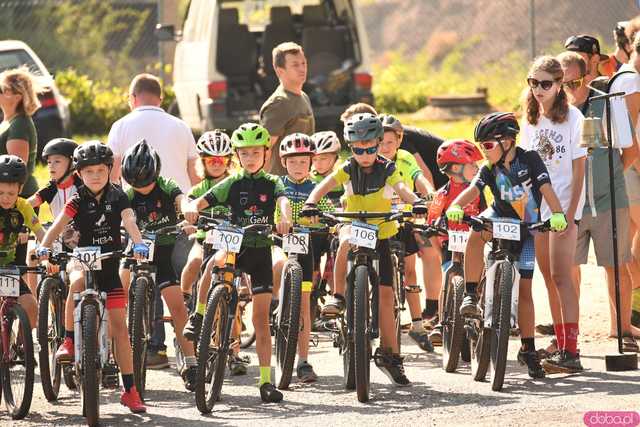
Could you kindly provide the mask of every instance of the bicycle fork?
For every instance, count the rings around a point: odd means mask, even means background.
[[[108,314],[103,304],[100,302],[99,297],[106,301],[106,292],[100,294],[96,291],[92,289],[88,289],[80,293],[74,293],[74,342],[75,364],[81,367],[83,338],[82,329],[83,318],[82,317],[82,309],[85,304],[91,304],[96,306],[98,315],[100,321],[98,335],[98,349],[100,366],[104,366],[108,361],[108,350],[109,346],[108,337]]]

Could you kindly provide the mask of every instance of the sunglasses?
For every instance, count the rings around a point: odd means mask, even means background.
[[[369,154],[369,155],[377,153],[378,149],[378,145],[367,148],[365,148],[351,147],[352,152],[356,155],[358,155]]]
[[[210,157],[205,157],[204,159],[204,163],[209,166],[217,166],[226,165],[228,161],[229,160],[225,157],[221,156],[214,156]]]
[[[544,90],[548,90],[552,87],[555,82],[556,81],[550,80],[542,80],[542,81],[532,78],[528,78],[527,81],[528,86],[533,89],[537,88],[539,86]]]
[[[497,146],[499,145],[499,142],[495,141],[484,141],[486,142],[481,142],[480,145],[483,150],[488,151],[492,150]]]
[[[567,87],[568,89],[575,90],[581,87],[582,87],[584,77],[580,77],[580,78],[573,80],[565,82],[563,82],[563,85]]]

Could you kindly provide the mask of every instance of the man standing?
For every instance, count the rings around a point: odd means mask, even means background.
[[[196,172],[196,161],[198,156],[193,135],[185,122],[167,113],[160,107],[162,100],[162,91],[160,82],[158,78],[149,74],[139,74],[132,80],[129,90],[129,105],[132,111],[112,125],[108,138],[108,144],[114,152],[114,164],[111,175],[112,182],[120,183],[121,171],[121,161],[127,149],[143,139],[156,150],[161,160],[161,176],[175,180],[182,191],[186,193],[200,180]]]
[[[267,171],[273,174],[284,175],[285,171],[281,163],[278,151],[280,141],[288,135],[297,132],[312,135],[315,131],[315,121],[310,100],[306,93],[302,89],[307,77],[307,63],[303,50],[298,44],[291,42],[285,42],[275,47],[272,52],[273,66],[280,83],[274,92],[263,104],[260,111],[260,122],[269,132],[271,136],[270,159],[267,164]]]
[[[587,35],[570,36],[565,42],[565,50],[578,53],[584,60],[587,68],[585,77],[589,82],[591,81],[600,75],[599,66],[600,63],[609,59],[607,55],[602,54],[600,50],[600,45],[597,38]]]

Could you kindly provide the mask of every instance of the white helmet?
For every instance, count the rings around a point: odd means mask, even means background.
[[[331,131],[323,131],[315,133],[311,137],[312,141],[314,142],[316,147],[315,154],[332,153],[338,154],[341,149],[341,145],[339,140],[335,132]]]
[[[228,135],[220,130],[216,129],[217,130],[204,132],[197,142],[196,147],[200,156],[228,156],[232,154],[232,148],[231,141]]]

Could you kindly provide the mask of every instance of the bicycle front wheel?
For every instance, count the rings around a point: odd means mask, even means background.
[[[276,320],[275,347],[276,345],[276,383],[278,388],[283,389],[287,389],[291,381],[297,348],[298,336],[300,329],[300,318],[302,291],[302,269],[299,263],[293,260],[288,260],[283,268],[280,298],[280,304]]]
[[[369,292],[369,276],[367,266],[361,265],[355,267],[354,294],[354,327],[353,329],[356,390],[359,402],[367,402],[369,399],[370,383],[370,372],[371,344],[369,334],[370,323]]]
[[[145,277],[138,277],[134,283],[134,288],[133,292],[134,298],[130,305],[132,325],[130,325],[131,331],[131,339],[133,358],[133,366],[134,382],[137,390],[141,398],[144,398],[146,386],[146,358],[148,345],[150,341],[151,327],[151,312],[150,308],[153,301],[149,288],[150,284],[149,280]]]
[[[443,336],[443,356],[442,360],[443,366],[446,372],[454,372],[457,368],[462,347],[464,340],[464,324],[463,319],[460,313],[460,307],[462,304],[464,289],[464,280],[462,276],[452,273],[447,284],[446,295],[446,299],[444,303]]]
[[[42,281],[38,303],[38,319],[37,334],[40,345],[39,360],[39,369],[43,391],[47,401],[56,401],[58,396],[61,382],[62,366],[55,362],[55,353],[64,340],[64,297],[61,292],[62,287],[59,279],[48,277]]]
[[[206,309],[198,344],[198,363],[195,390],[196,404],[199,411],[203,414],[210,413],[216,401],[220,401],[220,396],[229,348],[227,333],[229,318],[229,312],[228,301],[229,297],[227,287],[221,284],[213,284],[214,288],[209,298]]]
[[[505,375],[509,340],[510,336],[511,299],[513,283],[513,264],[508,261],[501,261],[497,268],[493,299],[493,324],[491,330],[491,356],[490,358],[492,391],[499,391],[502,389]]]
[[[6,359],[0,362],[5,403],[7,409],[12,419],[22,419],[28,414],[32,399],[34,376],[34,359],[31,327],[26,313],[20,305],[14,304],[6,314],[8,328],[2,332],[8,334],[8,348],[4,349]]]
[[[469,323],[468,341],[471,364],[471,373],[474,381],[484,381],[489,367],[490,359],[491,333],[490,329],[484,326],[484,321],[480,319],[474,319]],[[479,299],[483,314],[485,311],[484,307],[484,292],[486,281],[483,277],[480,282],[478,289]]]
[[[99,422],[99,384],[98,380],[101,367],[99,360],[98,347],[98,318],[97,307],[92,304],[87,304],[82,307],[82,324],[81,377],[81,396],[83,413],[89,426],[96,426]]]

